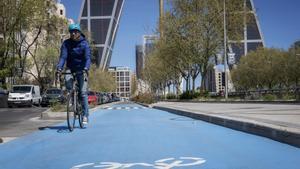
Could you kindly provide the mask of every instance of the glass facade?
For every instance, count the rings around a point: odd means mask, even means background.
[[[249,24],[247,24],[247,39],[252,40],[262,39],[261,38],[261,36],[259,31],[258,26],[256,23],[256,20],[254,14],[250,14],[249,16],[248,14]]]
[[[135,52],[136,56],[136,75],[138,79],[141,79],[142,75],[143,63],[143,50],[142,45],[136,45],[136,52],[135,50],[136,54]]]
[[[107,69],[110,63],[112,52],[113,47],[116,35],[121,14],[124,2],[124,0],[83,0],[81,10],[81,16],[79,19],[81,25],[83,29],[86,29],[91,32],[92,37],[93,41],[93,45],[96,47],[93,53],[95,55],[93,61],[96,65],[102,69]]]
[[[263,47],[263,44],[260,42],[256,42],[252,43],[247,43],[248,49],[248,51],[255,51],[257,48],[262,47]]]
[[[84,1],[84,7],[82,13],[81,17],[82,16],[83,17],[87,17],[87,1]]]
[[[260,29],[259,24],[254,6],[253,1],[254,0],[244,0],[247,10],[247,22],[244,28],[244,32],[242,32],[244,38],[241,41],[237,42],[232,39],[229,40],[229,51],[230,53],[234,53],[235,61],[234,65],[235,64],[239,62],[241,57],[245,55],[250,51],[256,50],[257,48],[261,46],[263,47],[264,46],[264,42],[261,30]]]
[[[87,23],[88,20],[86,19],[82,19],[80,25],[81,25],[81,29],[84,30],[88,30],[88,21]]]
[[[238,62],[239,62],[239,61],[241,57],[242,56],[243,56],[245,52],[244,45],[242,44],[233,44],[231,45],[233,52],[234,50],[235,56],[235,61]]]
[[[101,60],[101,59],[102,58],[97,56],[101,56],[102,52],[103,54],[103,49],[105,48],[102,47],[96,47],[96,49],[95,47],[93,51],[92,62],[98,64],[99,64]]]
[[[253,10],[252,9],[252,5],[250,0],[246,0],[246,5],[247,9]]]
[[[92,19],[91,22],[91,30],[93,39],[96,44],[105,44],[107,34],[109,26],[110,20],[111,19]],[[102,31],[97,31],[100,29]]]
[[[111,16],[112,14],[115,2],[115,0],[90,0],[90,5],[91,9],[90,14],[92,16]]]

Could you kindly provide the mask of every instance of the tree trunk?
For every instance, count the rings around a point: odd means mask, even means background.
[[[193,77],[192,80],[192,92],[195,93],[195,83],[196,77]]]
[[[206,87],[205,81],[206,75],[207,74],[201,73],[201,86],[200,90],[203,91],[205,91]]]
[[[186,92],[188,92],[189,88],[189,78],[184,79],[186,80]]]
[[[175,84],[174,82],[172,86],[173,88],[173,94],[177,94],[175,92]]]

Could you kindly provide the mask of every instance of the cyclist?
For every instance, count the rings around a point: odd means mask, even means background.
[[[79,24],[70,24],[68,28],[70,34],[70,38],[64,41],[61,47],[60,58],[57,65],[57,75],[60,76],[66,62],[66,73],[84,72],[80,74],[76,73],[76,78],[78,82],[80,91],[79,92],[82,101],[83,111],[83,123],[86,124],[88,123],[89,112],[88,111],[88,97],[87,92],[88,85],[87,81],[89,68],[90,68],[91,60],[90,58],[91,52],[89,45],[86,39],[85,40],[85,35],[81,31]],[[73,78],[71,74],[66,74],[65,78],[66,82],[65,81],[67,90],[71,90],[73,82]]]

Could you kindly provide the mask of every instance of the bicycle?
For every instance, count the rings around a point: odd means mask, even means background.
[[[73,82],[71,90],[68,90],[67,97],[67,103],[66,101],[67,107],[67,122],[69,131],[71,132],[74,130],[75,124],[76,119],[78,119],[80,128],[84,128],[83,119],[83,112],[82,105],[79,93],[79,87],[78,82],[76,76],[79,74],[83,74],[82,70],[78,72],[73,73],[69,72],[64,72],[60,74],[62,75],[66,75],[71,74],[72,76]],[[59,80],[61,81],[60,77]]]

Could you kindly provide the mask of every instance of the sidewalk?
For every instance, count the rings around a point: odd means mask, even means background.
[[[66,120],[67,118],[67,113],[65,112],[52,112],[50,108],[49,109],[41,113],[41,119],[44,120]],[[108,103],[99,105],[94,107],[94,108],[89,109],[89,113],[93,113],[94,112],[98,109],[109,107],[115,104],[120,102],[111,102],[113,103]]]
[[[189,117],[205,121],[226,127],[266,137],[274,140],[292,145],[300,148],[300,104],[273,104],[229,103],[199,103],[177,102],[159,102],[149,106],[154,108]]]
[[[5,131],[6,135],[10,135],[8,136],[1,136],[0,134],[0,144],[2,143],[6,143],[13,140],[17,138],[28,134],[34,131],[38,130],[42,128],[46,128],[49,126],[56,125],[54,124],[62,123],[65,119],[66,121],[67,113],[65,112],[52,112],[50,108],[45,111],[41,113],[40,117],[34,117],[17,124],[18,125],[16,126],[20,128],[12,128],[12,129]],[[90,109],[89,110],[90,113],[94,113],[97,110],[103,108],[108,107],[117,103],[119,102],[114,102],[112,103],[102,104]],[[16,129],[17,129],[17,133],[16,130]]]

